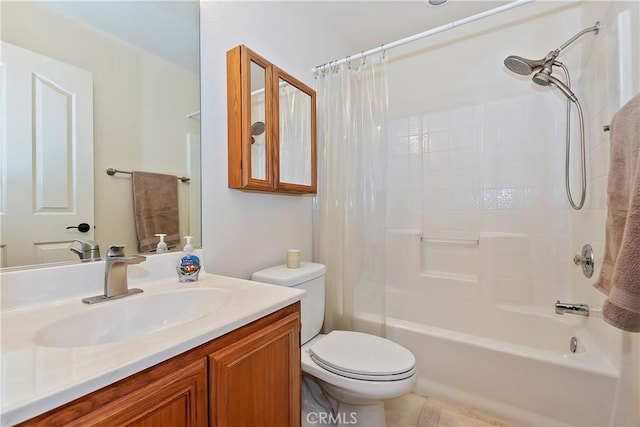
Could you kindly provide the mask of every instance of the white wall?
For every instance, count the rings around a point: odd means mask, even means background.
[[[248,279],[251,273],[268,266],[285,262],[286,248],[301,248],[303,260],[312,260],[312,197],[249,193],[228,189],[227,184],[227,116],[226,93],[226,52],[239,44],[243,44],[310,86],[315,87],[313,76],[310,70],[315,66],[342,53],[348,46],[333,33],[319,26],[319,21],[308,16],[303,2],[201,2],[202,87],[203,237],[203,246],[206,250],[205,264],[208,271]]]

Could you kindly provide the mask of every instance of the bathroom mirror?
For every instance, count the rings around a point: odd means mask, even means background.
[[[266,138],[264,133],[266,117],[265,101],[266,73],[266,69],[252,60],[250,61],[251,85],[251,104],[250,119],[251,125],[250,129],[251,141],[251,175],[252,179],[263,180],[267,180],[266,155]]]
[[[315,91],[245,46],[241,45],[227,52],[228,147],[229,161],[229,188],[251,191],[303,194],[314,194],[316,190],[316,118]]]
[[[79,262],[79,257],[68,249],[74,240],[96,241],[103,257],[111,244],[125,244],[129,255],[139,252],[134,217],[131,171],[145,171],[185,177],[183,181],[177,180],[180,235],[194,235],[194,246],[201,246],[199,20],[199,2],[190,0],[152,1],[94,1],[86,2],[52,1],[1,2],[1,37],[3,45],[12,46],[2,52],[0,111],[6,131],[0,133],[2,171],[0,175],[1,246],[1,267],[17,267],[54,262]],[[20,103],[26,127],[35,129],[32,134],[19,132],[14,109],[15,94],[25,94],[11,85],[16,69],[23,68],[25,57],[35,64],[31,70],[36,102],[32,107]],[[16,216],[38,218],[37,227],[23,221],[6,220],[15,212],[13,201],[19,198],[26,200],[27,213]],[[59,81],[52,68],[68,70]],[[34,165],[33,170],[16,169],[17,164]],[[80,90],[70,85],[81,81],[84,86]],[[120,171],[112,175],[106,174],[109,167]],[[172,249],[181,249],[182,241]],[[30,202],[30,194],[38,195]]]

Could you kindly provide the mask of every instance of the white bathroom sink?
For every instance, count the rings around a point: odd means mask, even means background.
[[[163,329],[187,323],[212,313],[229,301],[230,294],[228,290],[216,288],[185,288],[153,294],[141,294],[117,300],[105,302],[95,306],[87,305],[85,311],[54,322],[36,332],[34,342],[38,345],[48,347],[85,347],[131,339]]]

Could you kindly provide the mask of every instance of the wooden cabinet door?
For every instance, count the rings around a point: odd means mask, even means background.
[[[71,426],[125,426],[148,427],[154,426],[181,427],[203,427],[207,425],[207,363],[205,357],[184,367],[179,356],[163,364],[144,372],[144,375],[135,375],[111,386],[91,394],[26,422],[22,425]]]
[[[210,424],[217,427],[257,426],[300,426],[301,421],[300,404],[301,384],[300,347],[299,338],[300,324],[299,313],[294,313],[243,338],[221,350],[213,353],[209,357],[210,365]]]

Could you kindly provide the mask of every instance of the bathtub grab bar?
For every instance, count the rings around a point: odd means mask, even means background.
[[[421,241],[423,242],[441,244],[446,244],[469,245],[478,245],[480,240],[476,239],[472,239],[440,238],[430,238],[421,236]]]

